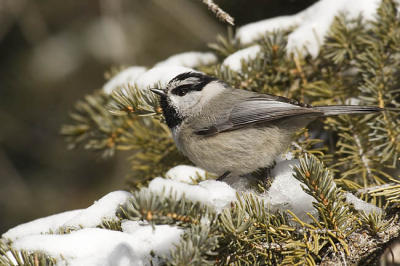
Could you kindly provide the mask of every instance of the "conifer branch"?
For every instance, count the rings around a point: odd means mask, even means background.
[[[189,229],[181,239],[180,243],[171,251],[170,257],[167,261],[167,265],[215,265],[218,261],[216,250],[218,246],[218,236],[219,235],[215,234],[216,229],[214,224],[214,226],[209,223],[199,223],[201,224],[192,225]]]
[[[145,188],[142,188],[141,190],[133,192],[133,196],[126,205],[121,208],[121,216],[131,220],[145,220],[154,224],[176,224],[185,227],[189,227],[193,224],[200,224],[202,217],[209,217],[211,221],[214,213],[211,209],[197,202],[197,203],[192,202],[184,197],[178,198],[176,194],[172,191],[159,194],[152,192]]]
[[[70,149],[76,148],[82,145],[86,149],[91,149],[97,151],[102,151],[104,157],[112,156],[115,152],[120,135],[127,130],[130,130],[132,124],[132,120],[126,117],[117,117],[112,115],[105,107],[111,102],[111,98],[98,90],[91,95],[87,95],[83,100],[78,101],[73,112],[70,112],[71,124],[63,125],[60,132],[64,135]]]
[[[114,101],[111,101],[108,108],[111,113],[115,115],[125,115],[129,114],[141,116],[156,116],[161,117],[162,111],[159,105],[157,96],[149,91],[150,90],[145,91],[139,90],[136,86],[128,84],[126,87],[120,87],[113,90],[111,96]]]
[[[313,203],[314,207],[318,210],[320,223],[327,229],[334,230],[337,238],[344,239],[352,229],[354,220],[349,206],[345,201],[345,196],[341,190],[334,184],[332,175],[329,170],[325,168],[321,162],[316,157],[306,154],[305,157],[300,159],[300,165],[295,167],[295,173],[294,177],[306,185],[303,188],[306,193],[314,197],[317,202]]]
[[[216,54],[223,58],[225,58],[231,54],[232,54],[241,48],[238,40],[235,39],[234,36],[233,30],[230,28],[228,28],[227,36],[225,37],[219,34],[216,38],[216,43],[212,43],[208,44],[208,47],[212,49]]]
[[[380,187],[374,189],[368,192],[371,196],[384,196],[387,201],[393,204],[399,204],[400,202],[400,181],[397,181],[397,182],[391,185]]]
[[[119,145],[120,149],[130,150],[134,150],[135,152],[127,158],[131,166],[131,172],[127,179],[128,186],[132,189],[134,189],[145,185],[154,177],[163,175],[171,168],[180,164],[190,164],[192,163],[178,151],[171,135],[169,128],[163,123],[157,119],[145,117],[136,121],[133,125],[132,131],[127,131],[123,139],[124,146]]]
[[[0,239],[0,265],[6,265],[29,266],[51,266],[57,264],[57,260],[43,253],[39,252],[35,252],[19,251],[4,243]],[[15,265],[14,261],[17,263]]]
[[[361,220],[372,236],[375,236],[379,233],[383,232],[388,229],[389,226],[392,221],[391,219],[387,220],[384,220],[384,214],[381,212],[373,212],[369,213],[363,212],[360,214]]]

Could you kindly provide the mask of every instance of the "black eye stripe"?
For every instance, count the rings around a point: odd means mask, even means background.
[[[182,85],[177,87],[172,90],[172,93],[177,92],[183,90],[190,90],[191,85],[187,84],[188,85]]]
[[[206,85],[212,81],[216,80],[216,78],[205,75],[198,73],[191,72],[187,72],[179,75],[170,81],[170,83],[173,83],[178,81],[182,81],[191,78],[190,83],[186,84],[180,85],[172,89],[171,92],[172,94],[180,96],[183,96],[189,92],[194,91],[201,91]]]
[[[190,91],[193,90],[192,87],[192,85],[186,84],[187,85],[182,85],[175,88],[170,92],[173,94],[178,95],[185,94]]]

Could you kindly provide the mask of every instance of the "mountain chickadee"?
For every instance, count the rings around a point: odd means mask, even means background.
[[[319,117],[344,114],[365,114],[384,110],[382,108],[370,106],[340,105],[330,106],[317,106],[313,107],[284,97],[258,93],[232,88],[225,83],[215,78],[196,72],[187,72],[177,76],[168,83],[165,89],[151,89],[151,91],[161,96],[160,102],[166,122],[172,132],[173,137],[178,149],[194,163],[198,166],[210,172],[220,175],[220,179],[230,174],[239,176],[255,172],[260,169],[267,169],[273,166],[276,157],[283,152],[290,145],[292,135],[299,129],[304,127],[313,120]]]

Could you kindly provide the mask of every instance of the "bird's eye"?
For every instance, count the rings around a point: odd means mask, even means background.
[[[177,95],[179,96],[183,96],[187,94],[187,89],[180,89],[177,91]]]
[[[189,92],[190,88],[191,87],[185,86],[180,86],[178,87],[173,90],[172,89],[172,93],[176,95],[181,96],[181,97],[185,95]]]

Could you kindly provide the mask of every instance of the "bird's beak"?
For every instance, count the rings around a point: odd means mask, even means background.
[[[167,95],[163,90],[154,88],[155,89],[150,89],[152,92],[161,96],[167,96]]]

